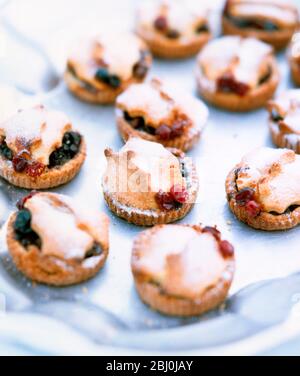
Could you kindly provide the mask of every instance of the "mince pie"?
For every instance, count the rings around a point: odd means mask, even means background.
[[[133,246],[132,263],[132,270],[137,290],[142,300],[153,308],[165,314],[177,316],[188,316],[199,315],[216,308],[223,303],[226,298],[234,276],[235,265],[234,248],[229,242],[221,239],[221,234],[216,227],[205,227],[186,225],[158,225],[141,233],[136,239]]]
[[[198,189],[198,180],[195,168],[190,159],[185,157],[184,153],[176,149],[165,149],[161,144],[144,140],[140,138],[130,138],[121,150],[117,153],[109,149],[105,150],[105,155],[107,159],[107,167],[103,179],[103,189],[105,199],[110,209],[118,216],[133,224],[144,226],[173,222],[182,218],[190,211],[196,201]]]
[[[275,145],[282,148],[286,148],[294,150],[296,153],[300,154],[300,89],[294,89],[286,92],[277,97],[275,100],[271,100],[268,104],[269,118],[269,126],[273,141]]]
[[[63,113],[47,109],[42,106],[36,106],[36,107],[20,111],[11,118],[0,124],[0,176],[12,184],[19,187],[30,189],[45,189],[58,186],[66,183],[73,179],[80,169],[85,159],[86,153],[86,147],[84,139],[81,134],[74,130],[69,120]]]
[[[131,85],[128,89],[117,98],[116,104],[117,108],[116,112],[119,131],[125,141],[131,136],[140,137],[146,140],[158,142],[168,147],[174,147],[186,151],[192,148],[198,141],[208,118],[208,111],[206,106],[200,101],[188,93],[182,92],[176,88],[168,87],[156,79],[148,83]]]
[[[142,82],[145,78],[150,68],[152,61],[151,55],[144,42],[134,35],[129,33],[121,34],[104,34],[80,44],[69,58],[67,64],[67,68],[65,74],[65,80],[71,92],[81,99],[88,102],[103,104],[113,103],[118,95],[126,89],[132,83]]]
[[[136,25],[136,31],[146,42],[150,47],[151,50],[156,56],[169,59],[176,58],[185,58],[196,54],[208,41],[212,36],[209,25],[208,18],[208,12],[201,2],[193,0],[157,0],[153,1],[143,1],[138,11]]]
[[[287,0],[227,0],[224,8],[222,20],[223,30],[224,34],[238,35],[244,37],[254,37],[272,45],[277,50],[285,47],[289,42],[294,32],[298,25],[299,20],[299,16],[297,8],[291,1]]]
[[[241,38],[237,36],[225,36],[210,42],[205,46],[198,56],[197,63],[197,82],[200,95],[209,102],[218,107],[233,111],[248,111],[256,109],[265,105],[268,100],[272,97],[279,83],[279,72],[276,60],[273,54],[272,47],[260,41],[253,38]]]
[[[285,230],[295,227],[300,223],[300,157],[291,150],[285,149],[275,149],[264,147],[255,150],[245,156],[242,160],[229,174],[226,181],[226,189],[229,206],[238,219],[254,228],[268,231]]]
[[[34,281],[51,285],[61,286],[79,283],[93,277],[103,266],[108,255],[109,245],[108,233],[109,229],[109,221],[106,215],[86,208],[67,196],[51,193],[33,192],[18,202],[18,211],[11,215],[8,222],[7,235],[7,242],[9,251],[18,269]]]

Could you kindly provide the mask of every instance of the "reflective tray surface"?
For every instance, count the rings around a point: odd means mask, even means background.
[[[111,220],[110,235],[110,254],[104,269],[91,281],[70,288],[54,288],[33,284],[16,270],[7,252],[4,239],[5,225],[2,231],[0,262],[0,304],[6,302],[7,313],[0,316],[0,353],[40,354],[97,353],[160,353],[164,352],[181,353],[251,353],[266,352],[284,342],[300,336],[299,317],[295,304],[300,300],[300,260],[299,244],[300,227],[287,232],[268,233],[254,230],[237,221],[228,209],[224,186],[226,175],[245,153],[256,147],[272,145],[267,126],[267,114],[264,109],[246,114],[233,114],[209,107],[210,117],[201,141],[192,152],[188,153],[197,165],[200,182],[198,201],[195,207],[182,223],[202,223],[206,225],[217,225],[227,239],[235,245],[237,262],[235,279],[226,305],[218,310],[199,317],[189,319],[171,318],[152,311],[140,301],[134,288],[130,267],[131,246],[134,238],[143,229],[127,223],[111,214],[104,203],[101,186],[101,177],[105,167],[104,148],[109,147],[118,150],[123,144],[117,132],[113,107],[99,107],[83,103],[72,97],[62,82],[55,90],[37,100],[51,108],[65,111],[75,126],[86,138],[88,149],[87,160],[80,174],[70,183],[52,191],[69,195],[83,201],[87,207],[96,208],[107,213]],[[194,77],[195,59],[184,61],[169,62],[156,60],[151,75],[164,78],[183,87],[196,95]],[[3,225],[16,202],[27,191],[14,188],[1,179],[0,184],[0,217]],[[291,86],[285,56],[278,55],[282,77],[280,91]]]

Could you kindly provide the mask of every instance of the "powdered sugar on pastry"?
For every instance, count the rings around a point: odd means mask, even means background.
[[[13,152],[17,153],[25,149],[30,151],[33,159],[46,165],[49,165],[49,157],[54,150],[61,146],[64,134],[72,128],[69,120],[63,113],[55,111],[49,111],[42,107],[37,107],[19,112],[14,116],[0,125],[0,135],[5,138],[7,145]]]
[[[121,150],[117,154],[107,149],[106,154],[108,163],[103,182],[105,190],[110,192],[118,202],[127,206],[146,210],[157,209],[157,203],[155,197],[156,193],[160,190],[168,193],[173,185],[178,185],[185,187],[185,181],[181,174],[180,164],[177,158],[160,144],[143,140],[139,138],[131,138]]]
[[[131,116],[142,116],[147,124],[148,124],[155,128],[162,124],[169,124],[173,119],[176,113],[182,114],[191,120],[192,126],[202,129],[206,122],[208,117],[208,109],[201,101],[195,98],[190,94],[178,89],[176,86],[165,84],[156,79],[148,83],[131,85],[125,92],[118,97],[117,102],[117,107],[125,111],[129,112]]]
[[[293,151],[286,149],[259,148],[244,157],[240,165],[240,169],[236,183],[239,191],[245,188],[251,188],[255,190],[256,194],[256,198],[262,206],[264,211],[269,212],[275,212],[281,214],[285,212],[291,205],[300,205],[300,156],[297,156]]]
[[[207,44],[199,55],[198,62],[205,76],[209,81],[214,82],[225,73],[231,73],[235,77],[236,81],[249,85],[251,88],[255,88],[258,84],[262,76],[267,73],[269,66],[269,57],[272,56],[272,47],[260,41],[253,38],[241,38],[237,36],[227,36],[212,41]]]
[[[61,195],[49,193],[38,193],[25,202],[24,207],[31,212],[31,228],[38,234],[42,240],[42,246],[41,251],[44,255],[53,256],[62,259],[84,259],[86,254],[93,246],[95,242],[101,245],[107,244],[108,240],[108,220],[106,216],[100,213],[88,212],[79,207],[68,197]]]
[[[270,113],[274,108],[283,119],[278,122],[278,128],[284,133],[291,133],[295,134],[300,135],[300,89],[293,89],[295,90],[290,90],[282,94],[274,100],[269,102],[268,106]]]
[[[286,26],[294,26],[297,22],[297,12],[295,7],[291,1],[279,0],[265,0],[261,1],[257,0],[232,0],[230,6],[230,15],[235,17],[265,19],[270,20],[274,22],[279,25]]]
[[[103,49],[103,53],[102,57],[106,64],[108,64],[110,73],[114,74],[126,80],[131,78],[133,70],[134,65],[139,61],[140,57],[140,53],[141,43],[139,39],[134,35],[125,33],[124,35],[105,34],[97,38],[97,40]]]
[[[99,65],[104,64],[107,68],[111,75],[115,75],[124,80],[127,80],[131,78],[133,74],[133,68],[140,58],[141,49],[145,47],[144,43],[136,36],[130,33],[103,33],[93,38],[84,40],[77,46],[73,49],[68,61],[70,66],[76,70],[76,76],[98,87],[100,84],[94,77]]]
[[[224,275],[227,264],[220,252],[218,247],[218,243],[212,235],[207,233],[200,233],[194,229],[186,226],[175,225],[173,226],[163,226],[155,232],[155,236],[149,237],[149,241],[142,248],[135,259],[134,266],[135,270],[146,275],[150,275],[154,282],[158,282],[163,290],[167,294],[192,298],[197,298],[210,287],[215,286]]]
[[[160,16],[166,17],[168,23],[168,27],[172,30],[175,30],[179,32],[182,39],[194,37],[197,26],[206,23],[208,15],[207,7],[197,0],[185,0],[184,2],[181,0],[163,0],[153,1],[144,1],[139,10],[139,22],[145,29],[154,30],[154,21]]]

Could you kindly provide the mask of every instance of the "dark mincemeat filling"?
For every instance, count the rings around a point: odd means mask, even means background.
[[[67,70],[74,78],[76,80],[81,84],[79,85],[87,91],[93,94],[97,94],[98,92],[98,88],[97,90],[94,86],[78,77],[78,76],[74,68],[69,63],[67,66]]]
[[[106,66],[103,66],[98,68],[95,74],[95,79],[104,83],[114,89],[118,89],[122,84],[121,80],[117,75],[111,74]],[[139,79],[144,79],[147,74],[149,69],[149,65],[148,60],[150,55],[148,51],[140,51],[140,60],[134,65],[133,70],[133,76]],[[79,81],[82,86],[88,91],[94,94],[97,94],[99,90],[89,83],[83,80],[77,75],[76,71],[72,65],[68,64],[67,69],[72,76]]]
[[[110,74],[107,68],[105,67],[100,67],[102,68],[98,68],[95,75],[95,79],[104,83],[115,89],[120,87],[121,85],[121,79],[116,75]]]
[[[140,52],[140,58],[138,62],[134,65],[132,72],[134,77],[138,79],[144,79],[147,74],[149,69],[149,65],[148,61],[149,57],[150,56],[148,51],[144,50]],[[122,83],[120,78],[116,75],[110,74],[107,67],[100,67],[97,71],[95,75],[95,79],[99,80],[113,88],[116,89],[120,87]]]
[[[122,82],[120,78],[116,75],[114,75],[110,74],[107,67],[100,67],[97,71],[94,78],[116,89],[120,87]],[[144,79],[149,69],[148,58],[149,60],[149,52],[144,50],[140,52],[140,60],[134,65],[133,70],[133,76],[137,78],[138,79]]]
[[[207,32],[205,33],[208,33],[210,31],[208,25],[206,24],[201,24],[203,25],[199,25],[196,29],[195,32],[198,34]]]
[[[271,111],[270,116],[272,121],[277,123],[285,119],[284,118],[284,117],[280,115],[278,111],[274,108]]]
[[[237,181],[240,172],[244,170],[246,170],[249,168],[241,169],[243,168],[239,168],[235,170],[235,187],[236,193],[228,195],[228,201],[230,201],[235,198],[236,195],[242,192],[238,190]],[[275,216],[286,215],[292,213],[294,210],[299,209],[299,205],[291,205],[291,206],[287,208],[285,212],[281,214],[274,212],[270,212],[268,213]]]
[[[171,126],[164,124],[161,125],[157,128],[155,128],[150,125],[146,124],[143,117],[132,117],[127,111],[123,112],[123,116],[127,123],[128,123],[136,130],[147,133],[154,136],[158,137],[158,139],[166,141],[174,139],[178,137],[182,136],[186,128],[187,120],[179,120]]]
[[[123,113],[124,119],[135,129],[139,131],[142,131],[152,135],[155,135],[155,128],[147,125],[145,122],[143,117],[131,117],[129,113],[127,111]]]
[[[238,28],[242,29],[246,29],[247,28],[270,32],[274,31],[278,31],[280,30],[279,26],[274,23],[274,22],[267,20],[263,20],[248,18],[241,18],[233,16],[230,15],[230,9],[227,8],[224,13],[224,15],[232,24]]]
[[[259,86],[267,82],[268,82],[271,77],[272,73],[272,68],[270,67],[268,67],[268,69],[265,75],[263,75],[260,79],[258,84]]]
[[[291,213],[297,209],[299,209],[299,206],[295,205],[291,205],[291,206],[287,208],[285,212],[281,214],[275,212],[271,212],[268,214],[271,214],[275,216],[286,215],[287,215]]]
[[[14,223],[14,227],[15,237],[17,241],[21,243],[24,248],[28,249],[29,246],[35,246],[39,249],[41,249],[42,243],[41,239],[37,233],[31,228],[31,214],[29,210],[22,208],[17,214],[16,219]],[[86,254],[85,259],[90,258],[96,256],[100,256],[102,253],[102,249],[96,242],[93,247]]]
[[[218,92],[229,93],[234,93],[240,96],[244,96],[249,92],[250,88],[247,84],[236,81],[235,77],[230,73],[226,73],[228,74],[225,74],[217,80],[217,90]],[[271,77],[272,73],[272,71],[271,67],[269,67],[267,73],[261,77],[259,81],[258,86],[260,86],[267,82],[268,82]]]
[[[169,27],[167,18],[164,16],[158,16],[154,22],[154,28],[170,39],[178,39],[181,35],[179,31],[175,29],[172,29]],[[201,24],[195,28],[195,33],[198,34],[205,33],[209,32],[209,28],[207,24]]]
[[[138,79],[143,79],[145,78],[147,74],[149,69],[149,65],[150,53],[147,51],[143,50],[140,54],[140,58],[139,62],[136,63],[133,68],[133,75]]]
[[[16,219],[14,223],[14,228],[16,239],[17,240],[26,248],[30,246],[31,245],[35,246],[40,249],[41,247],[41,240],[38,234],[32,230],[31,225],[31,215],[30,211],[26,209],[21,209],[17,214]]]
[[[180,33],[176,30],[167,30],[165,34],[167,38],[172,39],[178,39],[180,37]],[[206,24],[202,24],[195,29],[195,33],[197,34],[208,33],[209,31],[209,29],[207,25]]]
[[[78,153],[80,149],[81,143],[81,135],[76,132],[66,132],[63,138],[62,146],[54,151],[50,156],[48,168],[52,168],[63,165],[75,157]],[[15,156],[13,152],[7,145],[5,139],[4,139],[0,145],[0,154],[5,158],[10,161],[12,161],[13,167],[16,172],[25,172],[34,177],[34,171],[37,177],[39,175],[44,171],[45,166],[37,162],[32,162],[30,159],[30,153],[25,150]]]
[[[56,150],[50,155],[49,162],[49,167],[52,168],[57,166],[61,166],[63,165],[75,157],[78,153],[80,149],[82,138],[80,134],[76,132],[68,132],[64,135],[63,139],[62,146]]]

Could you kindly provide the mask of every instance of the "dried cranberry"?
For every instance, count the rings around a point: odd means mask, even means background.
[[[34,161],[27,165],[26,169],[26,173],[31,177],[37,177],[41,175],[45,169],[45,165],[39,162]]]
[[[182,204],[186,203],[189,197],[188,191],[183,186],[179,185],[175,185],[171,188],[170,193],[171,195],[175,201],[181,204]]]
[[[13,166],[13,167],[16,172],[22,172],[27,168],[30,158],[30,153],[26,150],[24,150],[20,152],[13,158],[12,162]]]
[[[183,135],[185,129],[186,121],[178,121],[176,122],[175,122],[171,129],[171,137],[169,138],[174,138],[182,136],[182,133]]]
[[[219,242],[219,248],[224,258],[229,258],[233,256],[234,254],[234,248],[228,241],[224,240]]]
[[[163,192],[161,189],[156,195],[155,197],[156,201],[161,209],[164,210],[171,210],[175,208],[176,206],[176,204],[173,197],[170,193]]]
[[[245,206],[245,208],[249,216],[255,217],[260,214],[261,208],[260,204],[259,204],[253,200],[250,200]]]
[[[169,140],[171,137],[171,133],[172,131],[170,127],[164,124],[162,124],[157,128],[155,133],[158,138],[162,140]]]
[[[154,26],[157,30],[162,31],[166,31],[168,26],[167,18],[163,16],[159,16],[154,22]]]
[[[229,18],[230,22],[234,24],[237,27],[242,29],[245,28],[250,28],[259,30],[272,31],[278,31],[279,29],[278,25],[271,21],[261,21],[252,19],[248,19],[231,16],[229,13],[229,9],[224,11],[227,18]]]
[[[243,190],[236,194],[235,199],[238,205],[243,206],[249,202],[250,201],[254,199],[254,192],[253,190],[249,188],[248,188],[243,189]]]
[[[220,241],[221,239],[221,234],[219,230],[218,231],[216,227],[212,227],[208,226],[204,228],[203,228],[202,232],[205,233],[210,233],[214,236],[217,241]]]
[[[25,209],[24,208],[24,206],[26,202],[30,199],[36,194],[39,192],[35,191],[32,191],[30,194],[24,197],[18,201],[16,205],[19,210]]]
[[[234,93],[240,96],[242,96],[246,95],[250,88],[247,84],[242,83],[236,81],[232,73],[225,73],[224,75],[217,80],[217,87],[218,91],[228,93]]]

